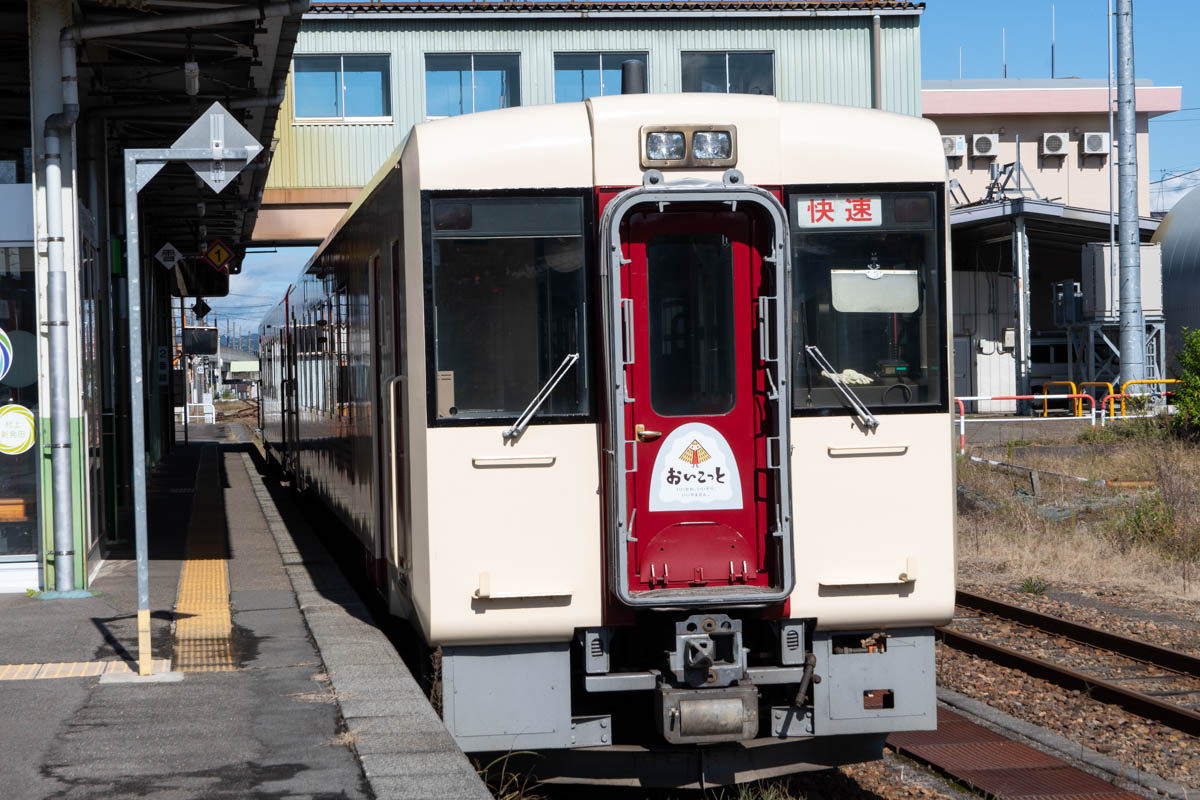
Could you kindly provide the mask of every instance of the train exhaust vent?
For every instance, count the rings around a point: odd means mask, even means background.
[[[590,645],[591,657],[598,659],[604,657],[604,647],[600,637],[595,637],[590,640]]]
[[[1109,155],[1111,149],[1109,136],[1107,132],[1086,132],[1083,137],[1083,149],[1085,155],[1101,155],[1105,156]]]
[[[785,634],[784,641],[785,649],[789,652],[796,652],[801,648],[802,644],[800,632],[797,628],[788,628]]]
[[[1042,152],[1044,156],[1064,156],[1068,154],[1069,140],[1069,134],[1064,132],[1055,132],[1051,133],[1044,133],[1042,139]]]
[[[972,136],[972,147],[973,155],[977,157],[993,158],[997,156],[998,142],[998,134],[977,134]]]

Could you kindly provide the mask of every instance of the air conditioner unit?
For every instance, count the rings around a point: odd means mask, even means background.
[[[1051,133],[1043,133],[1042,138],[1042,154],[1045,156],[1067,156],[1069,147],[1069,133],[1065,132],[1053,132]]]
[[[1111,146],[1108,132],[1085,132],[1081,138],[1083,151],[1084,155],[1101,155],[1108,156],[1111,152]]]
[[[998,134],[990,133],[986,134],[976,134],[972,136],[972,153],[974,157],[981,158],[995,158],[997,154],[999,139]]]
[[[948,158],[960,158],[966,156],[966,139],[965,135],[943,135],[941,138],[944,151],[944,155]]]

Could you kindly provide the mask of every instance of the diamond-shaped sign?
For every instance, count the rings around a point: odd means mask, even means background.
[[[154,256],[166,269],[173,269],[182,258],[181,252],[170,243],[165,243]]]
[[[234,256],[233,250],[219,240],[216,240],[206,249],[203,255],[205,260],[215,269],[220,271],[225,269]]]
[[[203,149],[213,151],[215,158],[188,160],[189,166],[216,192],[220,193],[263,148],[259,142],[219,103],[213,103],[175,142],[170,149]]]

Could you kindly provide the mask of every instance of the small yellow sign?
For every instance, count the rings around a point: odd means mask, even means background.
[[[214,268],[218,270],[225,269],[234,256],[233,250],[219,240],[215,240],[204,253],[205,260]]]

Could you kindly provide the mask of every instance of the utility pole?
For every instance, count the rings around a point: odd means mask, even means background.
[[[1120,377],[1122,382],[1145,379],[1145,333],[1140,286],[1140,232],[1139,227],[1136,137],[1136,108],[1133,31],[1133,0],[1117,0],[1118,71],[1119,187],[1120,292],[1119,317]]]

